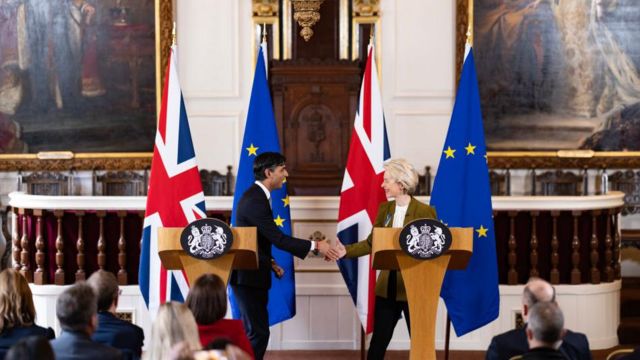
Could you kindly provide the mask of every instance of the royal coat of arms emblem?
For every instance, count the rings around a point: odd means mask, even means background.
[[[205,218],[190,223],[183,231],[181,237],[181,244],[183,249],[192,256],[201,259],[213,259],[221,256],[227,252],[233,241],[233,236],[231,230],[227,224],[217,219]]]
[[[451,245],[452,239],[451,233],[447,226],[437,220],[431,219],[419,219],[411,222],[404,227],[400,234],[400,245],[405,253],[417,259],[432,259],[441,255],[447,251]]]

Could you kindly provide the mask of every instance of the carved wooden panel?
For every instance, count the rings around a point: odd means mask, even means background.
[[[342,180],[347,157],[351,130],[357,106],[360,81],[360,70],[355,62],[327,60],[323,61],[298,61],[275,61],[271,67],[271,81],[275,116],[284,154],[287,158],[287,164],[290,174],[288,187],[293,195],[338,195]]]

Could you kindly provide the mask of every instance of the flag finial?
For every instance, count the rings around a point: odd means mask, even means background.
[[[473,46],[473,24],[474,12],[473,14],[474,8],[474,0],[468,0],[468,28],[466,34],[466,44],[469,46]]]
[[[175,46],[176,44],[176,38],[177,40],[176,31],[176,22],[173,22],[172,35],[172,46]]]
[[[267,36],[266,23],[263,23],[262,26],[262,42],[266,43],[267,41]]]
[[[374,34],[375,26],[372,22],[372,24],[370,24],[369,45],[372,45],[374,40]]]

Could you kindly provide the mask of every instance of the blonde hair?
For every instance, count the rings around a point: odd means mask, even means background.
[[[35,309],[33,301],[33,297],[27,281],[18,271],[9,268],[0,272],[0,332],[16,327],[28,326],[33,324],[35,320]]]
[[[150,348],[145,354],[145,359],[163,359],[168,358],[172,347],[181,342],[186,342],[189,346],[189,350],[193,352],[201,349],[200,339],[196,322],[193,315],[187,306],[181,303],[173,302],[168,302],[160,306],[154,323],[153,323]]]
[[[414,167],[404,159],[394,159],[384,164],[385,171],[392,179],[400,184],[406,193],[410,195],[413,194],[418,184],[418,174]]]

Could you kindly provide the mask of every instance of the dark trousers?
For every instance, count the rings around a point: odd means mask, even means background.
[[[232,285],[232,288],[236,303],[241,314],[241,319],[247,335],[253,349],[256,360],[262,360],[267,348],[270,335],[268,312],[267,308],[268,298],[268,289],[263,289],[237,285]]]
[[[404,313],[405,320],[410,334],[410,321],[408,303],[405,301],[398,301],[376,296],[375,301],[374,324],[373,333],[367,356],[367,360],[383,360],[388,346],[392,337],[396,325],[402,313]]]

